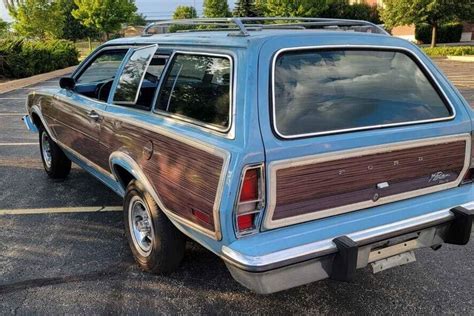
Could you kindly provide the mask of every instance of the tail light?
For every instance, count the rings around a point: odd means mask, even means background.
[[[472,133],[471,134],[471,155],[470,166],[463,179],[462,184],[473,183],[474,181],[474,132]]]
[[[242,175],[240,188],[235,209],[235,228],[238,237],[255,233],[258,231],[258,226],[264,206],[264,173],[263,165],[253,166],[244,168]]]

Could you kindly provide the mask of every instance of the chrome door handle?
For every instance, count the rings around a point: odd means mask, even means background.
[[[91,111],[86,115],[90,118],[96,121],[97,121],[102,117],[95,111],[93,110]]]

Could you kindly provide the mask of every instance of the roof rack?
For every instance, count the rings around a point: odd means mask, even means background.
[[[181,19],[153,22],[147,25],[144,30],[143,36],[149,36],[154,34],[149,31],[158,27],[164,27],[174,25],[201,27],[196,29],[185,29],[181,31],[189,32],[207,30],[219,31],[230,30],[237,30],[238,32],[229,33],[230,36],[249,36],[249,30],[276,29],[299,29],[316,28],[344,30],[378,33],[388,35],[388,33],[382,27],[367,21],[357,20],[322,18],[286,17],[234,17],[230,18],[208,18],[186,19]]]

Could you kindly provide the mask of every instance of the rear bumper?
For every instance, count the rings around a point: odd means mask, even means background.
[[[253,256],[245,255],[225,245],[222,249],[224,259],[229,270],[234,278],[240,283],[258,293],[267,294],[287,289],[331,277],[335,279],[349,279],[355,269],[364,267],[374,260],[369,255],[372,249],[381,247],[388,243],[393,244],[416,238],[416,242],[412,244],[411,250],[438,245],[443,243],[464,244],[468,242],[472,227],[472,221],[474,214],[474,201],[462,205],[458,208],[445,209],[404,220],[352,233],[345,236],[354,243],[354,247],[348,250],[341,246],[335,238],[327,239],[259,256]],[[399,254],[408,251],[400,249]],[[467,215],[460,214],[459,210]],[[464,229],[464,234],[460,233]],[[469,232],[465,232],[468,228]]]

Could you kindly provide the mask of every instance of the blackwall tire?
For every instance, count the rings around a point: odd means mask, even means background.
[[[39,140],[41,156],[44,168],[49,177],[53,179],[65,179],[70,172],[71,168],[71,162],[61,149],[53,140],[48,133],[43,127],[39,127]]]
[[[127,239],[135,260],[141,269],[148,272],[158,274],[167,274],[175,271],[179,266],[184,256],[185,250],[186,238],[170,221],[160,209],[155,201],[151,196],[138,181],[135,180],[130,182],[127,188],[124,200],[124,220]]]

